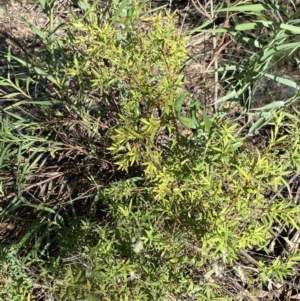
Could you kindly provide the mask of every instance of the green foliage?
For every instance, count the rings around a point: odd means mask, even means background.
[[[144,17],[139,16],[141,9],[135,3],[136,9],[129,9],[121,14],[116,15],[103,26],[101,25],[102,15],[98,16],[94,13],[90,13],[88,17],[81,20],[73,19],[70,26],[75,28],[79,31],[73,39],[74,55],[73,67],[66,70],[66,74],[72,77],[81,85],[86,85],[90,86],[101,95],[110,89],[117,89],[120,94],[119,100],[109,100],[115,101],[119,118],[118,123],[111,133],[112,144],[109,148],[115,156],[116,162],[121,169],[127,169],[136,163],[143,164],[147,157],[151,156],[159,161],[160,152],[153,149],[153,142],[158,135],[167,129],[171,135],[175,127],[175,119],[174,102],[180,95],[183,88],[182,81],[183,76],[179,73],[183,61],[187,56],[184,44],[187,38],[181,36],[174,26],[175,21],[174,16],[168,15],[164,16],[160,13],[156,15]],[[152,166],[148,168],[156,168]]]
[[[256,273],[239,265],[239,250],[244,249],[254,249],[269,252],[267,245],[274,224],[281,227],[290,225],[297,228],[299,208],[291,203],[289,199],[280,197],[270,202],[267,191],[275,191],[282,185],[287,185],[284,176],[293,172],[285,157],[292,155],[292,149],[298,146],[298,140],[290,141],[290,135],[278,136],[278,132],[283,125],[283,116],[279,115],[269,144],[262,153],[258,151],[252,152],[246,149],[241,150],[244,144],[244,139],[234,137],[237,127],[226,122],[222,124],[217,120],[211,120],[211,129],[205,132],[205,122],[201,123],[196,138],[188,143],[179,143],[173,149],[173,156],[165,157],[161,169],[151,174],[147,173],[147,179],[138,178],[113,184],[110,188],[100,192],[103,198],[108,200],[110,223],[106,225],[92,226],[98,238],[98,244],[94,247],[85,249],[84,262],[70,266],[69,275],[80,275],[76,279],[69,276],[67,283],[72,286],[77,297],[95,299],[100,298],[128,300],[164,300],[168,297],[178,299],[190,298],[194,300],[219,300],[225,296],[219,294],[220,286],[215,282],[216,277],[224,277],[223,271],[227,265],[239,267],[242,271],[244,281],[250,285],[253,278],[266,284],[275,279],[281,280],[294,273],[294,266],[299,260],[299,256],[292,256],[286,261],[276,259],[271,266],[261,261]],[[291,143],[291,151],[278,156],[280,145]]]
[[[32,283],[33,279],[29,275],[27,268],[22,261],[18,259],[15,255],[9,254],[1,254],[1,261],[6,263],[1,265],[1,271],[0,275],[1,279],[0,285],[1,289],[1,300],[6,300],[6,299],[18,301],[16,300],[26,300],[27,297],[30,301],[30,297],[33,287]]]
[[[263,98],[257,109],[248,110],[251,105],[251,99],[253,84],[259,79],[264,76],[271,77],[270,70],[275,70],[284,64],[287,65],[287,57],[290,63],[294,60],[298,66],[299,46],[299,36],[300,32],[298,24],[299,22],[298,16],[299,12],[291,12],[290,8],[282,6],[276,3],[249,4],[241,5],[238,3],[226,8],[217,9],[216,12],[227,12],[235,22],[232,26],[224,28],[212,29],[195,28],[191,33],[200,32],[213,32],[218,36],[222,33],[227,33],[234,38],[234,43],[246,45],[247,49],[243,49],[245,55],[236,59],[234,53],[228,55],[228,60],[231,55],[233,63],[227,64],[219,68],[218,71],[222,72],[227,83],[230,82],[227,94],[216,101],[221,106],[230,99],[234,100],[239,100],[246,109],[248,115],[257,120],[249,130],[250,135],[257,132],[261,127],[267,124],[272,118],[274,114],[286,109],[297,102],[297,95],[284,99],[274,99],[274,101],[266,106]],[[299,89],[298,84],[292,80],[287,80],[282,77],[277,77],[275,80],[282,83],[287,86]],[[239,22],[235,15],[236,12],[241,12],[250,17],[252,22]]]
[[[1,196],[6,202],[1,205],[1,222],[12,219],[21,220],[26,226],[22,236],[1,249],[1,292],[3,300],[33,300],[42,291],[46,300],[232,300],[231,295],[223,289],[221,279],[225,279],[229,268],[235,270],[245,285],[251,286],[255,282],[270,285],[275,279],[281,281],[294,274],[294,268],[299,262],[299,255],[293,254],[284,259],[276,258],[271,263],[260,261],[250,269],[241,264],[241,250],[253,250],[266,254],[271,254],[269,245],[273,227],[299,229],[299,208],[282,190],[291,188],[288,178],[300,169],[299,150],[299,122],[297,116],[277,112],[296,99],[266,107],[275,116],[271,122],[269,111],[249,129],[253,133],[268,120],[271,129],[269,139],[262,148],[249,147],[238,123],[230,118],[219,115],[212,116],[184,89],[182,67],[188,57],[185,43],[188,37],[182,37],[175,25],[175,15],[160,10],[154,14],[144,14],[144,6],[138,1],[112,1],[104,10],[96,0],[92,5],[85,1],[71,1],[82,9],[80,17],[73,12],[70,22],[61,26],[63,34],[59,37],[53,22],[55,1],[39,1],[49,17],[49,32],[30,26],[45,44],[42,55],[29,61],[7,54],[9,67],[17,63],[28,72],[26,79],[9,72],[6,78],[0,78],[0,85],[11,88],[8,98],[18,97],[18,101],[5,106],[0,123]],[[238,81],[230,95],[242,95],[267,68],[271,60],[278,52],[291,50],[295,43],[286,41],[299,31],[292,23],[292,19],[280,23],[264,19],[258,12],[267,7],[274,13],[282,10],[275,5],[268,6],[257,4],[226,8],[221,11],[251,11],[263,19],[225,29],[216,29],[216,33],[226,31],[260,50],[238,66],[226,66],[225,70],[241,71]],[[258,28],[270,28],[275,39],[261,41],[247,37],[244,31]],[[49,85],[50,93],[43,99],[32,93],[33,88]],[[71,164],[75,165],[71,176],[64,170]],[[104,168],[105,164],[111,166],[109,172]],[[229,99],[228,95],[218,103]],[[102,175],[111,172],[112,176]]]

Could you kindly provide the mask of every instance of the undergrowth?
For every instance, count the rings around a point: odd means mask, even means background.
[[[299,123],[296,112],[284,112],[284,108],[296,102],[297,97],[268,105],[259,116],[254,114],[252,126],[241,127],[241,117],[236,121],[220,109],[212,117],[197,99],[183,85],[183,66],[190,60],[185,43],[190,36],[183,37],[176,27],[176,15],[160,9],[149,12],[141,2],[124,0],[111,2],[105,6],[79,1],[82,14],[70,13],[70,21],[61,25],[63,33],[57,34],[53,24],[55,1],[39,1],[50,18],[49,32],[30,26],[44,44],[39,56],[18,57],[9,50],[4,56],[7,63],[7,75],[0,78],[0,84],[6,92],[2,103],[0,136],[1,200],[1,300],[236,300],[243,297],[229,281],[233,279],[245,288],[260,284],[270,288],[294,275],[300,258],[290,242],[280,248],[284,256],[278,254],[273,245],[276,229],[298,231],[299,207],[293,198],[291,178],[299,174]],[[216,102],[221,104],[235,96],[250,96],[245,92],[267,68],[273,56],[285,55],[288,50],[294,51],[295,42],[283,43],[298,33],[293,16],[288,15],[286,23],[257,20],[216,31],[236,35],[247,29],[267,28],[275,36],[262,47],[253,37],[251,45],[260,49],[239,65],[225,66],[219,70],[234,72],[226,80],[230,81],[238,74],[227,95]],[[263,148],[249,147],[245,127],[252,135],[267,123],[269,131]],[[257,5],[232,6],[220,11],[249,13],[269,8],[274,14],[282,10],[276,6]],[[273,260],[255,260],[244,255],[250,250]],[[194,31],[208,31],[204,26]],[[239,38],[249,43],[246,35]]]

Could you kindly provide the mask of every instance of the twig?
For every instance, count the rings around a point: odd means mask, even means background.
[[[282,185],[279,189],[274,196],[271,197],[271,200],[274,200],[281,192],[286,186],[284,185]],[[297,171],[295,174],[288,182],[289,186],[299,175],[299,174]],[[290,189],[288,188],[287,188],[288,190]]]
[[[215,70],[214,73],[214,98],[213,103],[214,113],[216,113],[218,109],[218,106],[216,102],[218,98],[218,87],[217,85],[218,81],[218,70],[217,72],[218,66],[218,59],[217,59],[220,52],[220,48],[216,53],[217,45],[216,34],[214,30],[213,32],[212,37],[214,56],[213,58]],[[211,18],[214,19],[213,0],[211,0]],[[213,29],[215,29],[215,22],[213,22]]]
[[[202,16],[207,17],[211,22],[212,20],[212,16],[211,16],[204,10],[199,2],[198,3],[200,7],[199,9],[198,5],[197,5],[194,0],[191,0],[195,8]]]
[[[246,258],[249,262],[254,264],[254,265],[258,267],[259,266],[259,262],[256,260],[245,251],[246,250],[241,249],[240,252],[240,254]]]

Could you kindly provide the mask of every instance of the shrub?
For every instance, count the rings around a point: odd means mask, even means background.
[[[140,2],[123,1],[104,9],[87,5],[83,16],[72,16],[70,22],[63,27],[65,33],[54,40],[52,31],[43,57],[33,59],[29,62],[15,57],[10,57],[28,68],[29,76],[25,82],[10,78],[2,79],[1,84],[15,87],[19,94],[9,95],[29,98],[4,109],[6,119],[2,119],[1,162],[7,167],[12,157],[16,160],[18,168],[14,175],[16,193],[6,181],[1,194],[13,193],[12,201],[3,208],[3,219],[20,215],[23,208],[32,208],[26,233],[16,242],[4,249],[3,261],[12,265],[11,272],[2,271],[4,298],[11,298],[12,293],[29,300],[37,296],[35,289],[40,287],[44,297],[60,300],[229,300],[234,296],[227,287],[231,278],[237,278],[243,286],[251,286],[254,282],[270,286],[276,279],[280,281],[294,273],[294,266],[300,258],[287,247],[288,258],[276,258],[271,262],[252,260],[253,268],[240,263],[248,259],[245,250],[254,250],[264,255],[277,256],[269,243],[274,234],[272,227],[298,229],[299,209],[282,190],[290,188],[289,177],[299,169],[299,139],[298,120],[292,115],[282,113],[277,115],[270,126],[270,138],[263,149],[248,148],[247,139],[240,136],[238,123],[218,115],[209,117],[206,111],[185,89],[183,83],[182,64],[188,58],[184,39],[176,29],[174,15],[162,12],[144,15]],[[58,189],[53,179],[30,186],[41,170],[55,170],[61,171],[58,183],[63,183]],[[51,91],[47,99],[36,100],[31,93],[31,84],[48,84]],[[72,165],[71,176],[65,172],[66,165]],[[18,290],[10,280],[21,282]],[[107,173],[103,161],[113,169]],[[253,70],[260,58],[254,57]],[[39,276],[34,269],[43,271]],[[33,268],[30,273],[25,265]],[[17,139],[13,129],[17,128]]]
[[[225,121],[222,125],[218,120],[212,120],[208,129],[202,122],[195,138],[187,143],[179,143],[173,150],[173,155],[169,153],[164,159],[160,170],[151,174],[147,174],[147,178],[138,178],[117,182],[107,189],[99,191],[102,199],[106,199],[110,222],[105,225],[96,225],[92,226],[98,238],[98,244],[94,247],[85,249],[84,253],[89,264],[76,263],[70,267],[69,275],[81,275],[81,279],[68,278],[68,283],[73,282],[73,287],[79,296],[92,300],[99,298],[129,300],[164,300],[168,299],[197,300],[227,300],[222,289],[230,278],[239,275],[247,285],[253,285],[253,280],[270,285],[274,279],[280,280],[294,273],[293,267],[300,258],[296,255],[290,256],[288,260],[278,259],[271,265],[266,262],[260,262],[259,266],[249,269],[240,263],[241,251],[248,249],[272,254],[269,244],[272,233],[272,226],[298,228],[297,224],[299,208],[290,202],[288,198],[278,195],[270,200],[270,192],[275,192],[282,186],[288,186],[284,176],[292,174],[293,169],[285,158],[292,156],[293,150],[299,148],[297,139],[290,142],[291,152],[277,153],[281,146],[289,141],[289,136],[279,136],[278,132],[283,125],[283,116],[279,116],[272,135],[272,139],[264,151],[241,149],[245,143],[244,139],[233,137],[237,127]],[[229,273],[228,266],[235,268],[233,274]],[[290,130],[298,132],[297,127],[291,126]]]

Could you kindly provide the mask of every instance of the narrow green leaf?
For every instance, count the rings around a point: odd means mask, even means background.
[[[243,36],[242,39],[245,44],[253,47],[261,49],[264,46],[256,39],[255,39]]]
[[[176,114],[179,114],[181,111],[183,102],[185,98],[189,93],[187,92],[183,92],[177,99],[175,102],[174,109]]]
[[[250,135],[251,134],[255,132],[265,124],[266,124],[267,121],[266,120],[264,117],[259,118],[254,124],[253,124],[249,130]]]
[[[144,137],[132,129],[128,128],[128,131],[135,137],[141,139]]]
[[[212,123],[210,119],[207,114],[206,110],[204,108],[202,112],[203,114],[203,118],[205,126],[205,131],[208,132],[209,132],[212,126]]]
[[[196,128],[196,126],[194,122],[191,118],[186,117],[179,114],[178,116],[177,116],[181,124],[189,128],[194,129]]]
[[[279,5],[274,6],[276,5],[260,4],[254,4],[250,5],[234,6],[232,6],[226,8],[218,9],[214,12],[235,12],[233,11],[242,12],[255,12],[265,10],[267,9],[274,10],[278,9],[279,11],[280,7]]]
[[[115,12],[113,17],[111,18],[110,22],[113,24],[122,13],[124,8],[127,6],[128,0],[122,0],[122,1],[117,11]]]
[[[40,28],[26,21],[22,21],[25,25],[31,29],[36,35],[40,37],[43,41],[46,40],[47,36],[46,35],[43,31],[40,30]],[[43,8],[44,10],[44,7]]]
[[[38,0],[43,9],[45,9],[46,5],[46,0]]]
[[[262,28],[267,27],[267,28],[271,26],[273,22],[269,21],[259,21],[255,22],[251,22],[242,24],[238,24],[234,26],[232,26],[225,28],[211,29],[203,30],[201,31],[205,32],[224,33],[225,32],[244,31],[258,29]]]
[[[283,101],[276,101],[274,102],[273,102],[262,107],[254,109],[252,110],[265,110],[272,109],[281,108],[285,106],[285,102]]]
[[[90,8],[90,4],[86,1],[88,0],[79,0],[78,3],[79,7],[84,11],[88,10]]]
[[[235,90],[230,92],[229,93],[222,97],[218,99],[217,100],[214,104],[222,103],[227,101],[231,99],[237,98],[238,96],[238,94]]]
[[[272,49],[268,51],[261,57],[261,61],[264,62],[270,57],[274,55],[279,53],[281,51],[285,51],[291,49],[298,49],[300,46],[299,42],[295,42],[293,43],[289,43],[277,46],[275,49]]]
[[[194,123],[197,128],[199,125],[198,119],[196,114],[196,110],[194,108],[191,112],[191,116]]]
[[[272,74],[267,73],[263,75],[274,80],[277,82],[278,82],[291,87],[296,89],[300,89],[299,85],[294,81],[287,78],[286,78]]]
[[[5,95],[5,96],[0,97],[2,99],[7,99],[14,98],[19,95],[24,95],[22,93],[18,92],[13,92],[15,93],[10,93]]]
[[[246,23],[242,24],[238,24],[234,26],[226,27],[228,28],[208,29],[206,30],[202,29],[203,32],[207,32],[222,33],[227,32],[242,31],[253,30],[262,28],[266,27],[267,28],[273,27],[284,30],[287,30],[294,34],[300,34],[300,27],[299,27],[292,25],[269,21],[265,21],[259,20],[260,21]]]
[[[300,27],[292,25],[286,24],[280,24],[280,28],[286,30],[290,31],[294,34],[300,34]]]
[[[141,20],[142,19],[148,15],[150,15],[156,12],[157,11],[161,11],[168,6],[168,4],[164,4],[166,5],[159,6],[149,10],[147,10],[145,14],[141,16]]]

